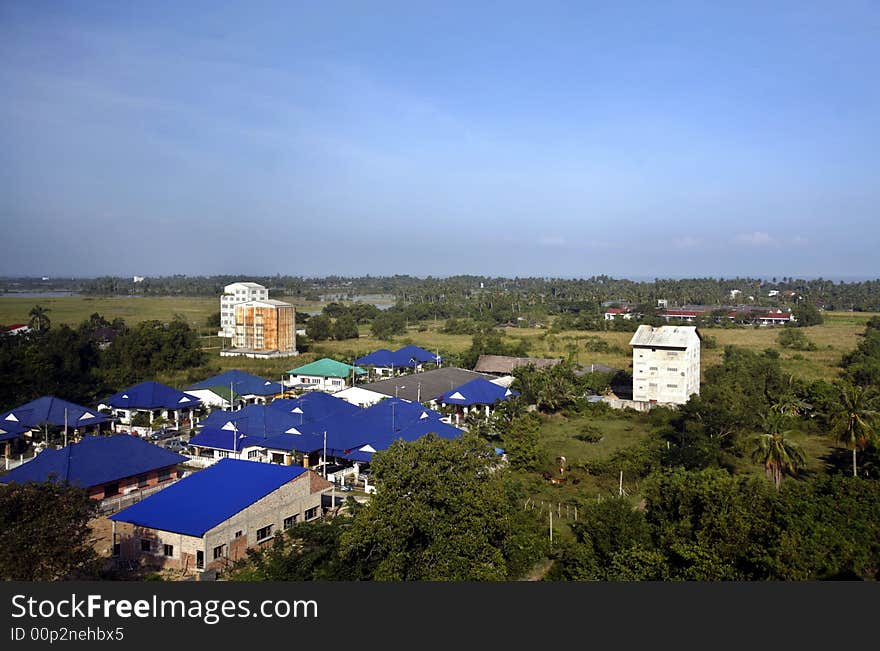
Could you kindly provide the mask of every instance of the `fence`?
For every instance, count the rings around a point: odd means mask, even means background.
[[[212,465],[220,460],[213,457],[207,457],[187,455],[183,455],[189,460],[184,465],[191,465],[200,468],[205,468]]]
[[[101,500],[99,510],[102,515],[108,515],[119,511],[175,483],[180,479],[171,479],[154,486],[143,489],[139,489],[130,493]],[[185,477],[188,473],[183,474]]]
[[[33,455],[26,457],[20,454],[18,459],[6,457],[4,457],[4,470],[8,471],[20,466],[34,459],[36,455]]]

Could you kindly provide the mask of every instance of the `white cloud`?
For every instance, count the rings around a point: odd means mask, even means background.
[[[538,243],[543,246],[557,247],[564,246],[566,242],[565,238],[560,236],[544,236],[539,239]]]
[[[746,245],[759,247],[762,246],[766,246],[774,243],[774,239],[766,232],[755,231],[751,233],[737,235],[734,239],[735,242]]]

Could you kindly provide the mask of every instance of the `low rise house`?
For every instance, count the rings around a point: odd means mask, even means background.
[[[797,321],[795,317],[792,313],[777,309],[778,310],[772,310],[764,314],[758,315],[755,320],[756,323],[763,326],[784,325]]]
[[[697,310],[669,309],[658,313],[657,316],[666,320],[667,321],[676,320],[686,322],[694,322],[697,318],[702,316],[705,312]]]
[[[185,391],[200,398],[204,404],[212,406],[220,406],[216,400],[216,387],[224,387],[227,394],[231,390],[238,396],[243,404],[266,404],[276,397],[283,394],[283,387],[281,383],[272,381],[237,369],[233,369],[205,379],[187,387]],[[221,408],[228,409],[229,402],[227,398],[227,406]]]
[[[379,349],[355,360],[354,363],[360,366],[369,367],[373,373],[382,376],[392,376],[401,371],[410,369],[417,371],[422,370],[425,364],[435,364],[439,367],[442,363],[441,356],[414,345],[407,345],[395,351],[384,349]]]
[[[95,409],[92,409],[51,396],[45,396],[24,404],[0,415],[0,428],[6,432],[6,436],[0,439],[6,442],[5,457],[13,452],[12,447],[16,439],[33,439],[35,434],[40,434],[43,442],[51,438],[50,429],[68,428],[71,441],[88,432],[99,432],[102,426],[110,422],[109,418]]]
[[[98,409],[110,409],[120,424],[130,427],[135,414],[142,413],[147,414],[150,425],[159,417],[172,422],[179,428],[182,423],[191,427],[194,423],[194,410],[201,405],[201,400],[195,396],[156,382],[149,381],[132,386],[117,393],[104,400]]]
[[[436,397],[435,402],[442,406],[450,406],[455,408],[454,419],[457,424],[464,420],[472,411],[483,412],[486,416],[490,415],[493,408],[497,403],[519,395],[519,393],[489,381],[483,378],[476,378]]]
[[[607,308],[604,314],[604,320],[613,320],[618,317],[627,320],[633,319],[633,315],[629,308],[621,307],[614,307],[612,308]]]
[[[324,358],[308,364],[286,371],[290,378],[289,385],[295,389],[315,390],[333,393],[341,390],[353,383],[353,378],[366,375],[366,371],[358,366],[354,366],[328,358]]]
[[[79,486],[85,489],[92,499],[102,499],[127,494],[179,478],[182,474],[177,465],[186,462],[187,458],[133,436],[119,434],[112,436],[86,436],[81,441],[57,450],[49,448],[40,453],[32,460],[0,476],[0,483],[18,483],[51,481]]]
[[[562,362],[562,358],[543,358],[519,357],[496,355],[480,355],[474,368],[474,372],[479,373],[505,376],[510,374],[517,368],[531,365],[538,369],[542,369],[549,368]]]
[[[351,388],[337,394],[341,398],[351,401],[355,404],[373,404],[387,397],[395,397],[419,403],[431,404],[436,396],[476,378],[493,380],[495,376],[454,367],[444,367],[407,375],[389,378]]]
[[[298,522],[310,521],[322,517],[322,492],[332,485],[315,473],[299,466],[284,466],[231,459],[224,459],[212,466],[187,477],[174,485],[112,516],[114,554],[124,561],[135,561],[146,565],[192,572],[224,568],[245,556],[247,550],[269,544],[276,534]]]
[[[28,324],[16,323],[5,326],[0,326],[0,334],[7,334],[11,335],[24,334],[30,331],[30,328]]]

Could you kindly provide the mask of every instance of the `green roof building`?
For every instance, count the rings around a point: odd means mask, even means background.
[[[347,380],[354,375],[364,375],[368,373],[362,368],[327,358],[325,358],[285,372],[290,375],[294,388],[334,392],[345,388]]]

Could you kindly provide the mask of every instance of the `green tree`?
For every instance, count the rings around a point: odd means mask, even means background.
[[[277,532],[271,545],[262,549],[248,549],[246,558],[238,561],[226,577],[234,581],[298,581],[321,580],[353,580],[369,578],[353,574],[353,565],[344,562],[339,555],[339,543],[342,533],[352,525],[349,517],[336,517],[326,521],[296,523],[289,530]]]
[[[333,335],[334,339],[338,340],[355,339],[359,337],[358,327],[354,317],[349,314],[343,314],[342,316],[338,317],[333,327]]]
[[[371,331],[374,337],[383,340],[390,340],[396,335],[406,334],[406,322],[405,318],[402,314],[390,310],[386,310],[376,316],[373,320],[371,327]]]
[[[852,449],[853,476],[857,477],[857,451],[864,450],[867,445],[876,439],[876,421],[879,414],[877,406],[878,396],[877,392],[873,387],[865,388],[857,385],[843,384],[839,386],[839,401],[832,404],[831,411],[827,416],[831,431],[837,440]]]
[[[765,432],[754,437],[752,441],[752,459],[763,465],[768,476],[774,483],[777,491],[781,484],[783,473],[788,472],[794,474],[806,464],[806,458],[800,446],[790,440],[791,430],[785,430],[786,417],[778,412],[772,412],[765,416],[764,428]]]
[[[780,331],[777,338],[779,345],[785,348],[802,351],[815,351],[817,348],[815,344],[808,339],[802,330],[787,326]]]
[[[531,514],[523,510],[519,501],[523,497],[506,469],[497,465],[497,456],[481,438],[468,434],[457,440],[440,439],[430,434],[414,442],[395,442],[388,450],[375,454],[372,466],[378,490],[369,503],[354,517],[351,528],[342,534],[341,551],[343,560],[359,568],[358,572],[377,580],[501,580],[517,578],[525,572],[542,552],[543,538]]]
[[[808,303],[804,303],[796,307],[792,312],[796,319],[796,325],[799,327],[805,327],[822,324],[824,321],[821,311],[814,305]]]
[[[97,503],[89,498],[83,489],[53,482],[0,485],[0,579],[11,581],[49,581],[94,578],[97,570],[97,555],[89,539],[92,533],[88,523],[97,513]]]
[[[31,330],[38,334],[48,331],[51,325],[51,322],[48,316],[49,309],[37,304],[29,311],[29,321],[28,323]]]
[[[321,341],[329,339],[333,336],[333,330],[331,321],[329,317],[323,314],[310,317],[306,325],[306,334],[311,341]]]

